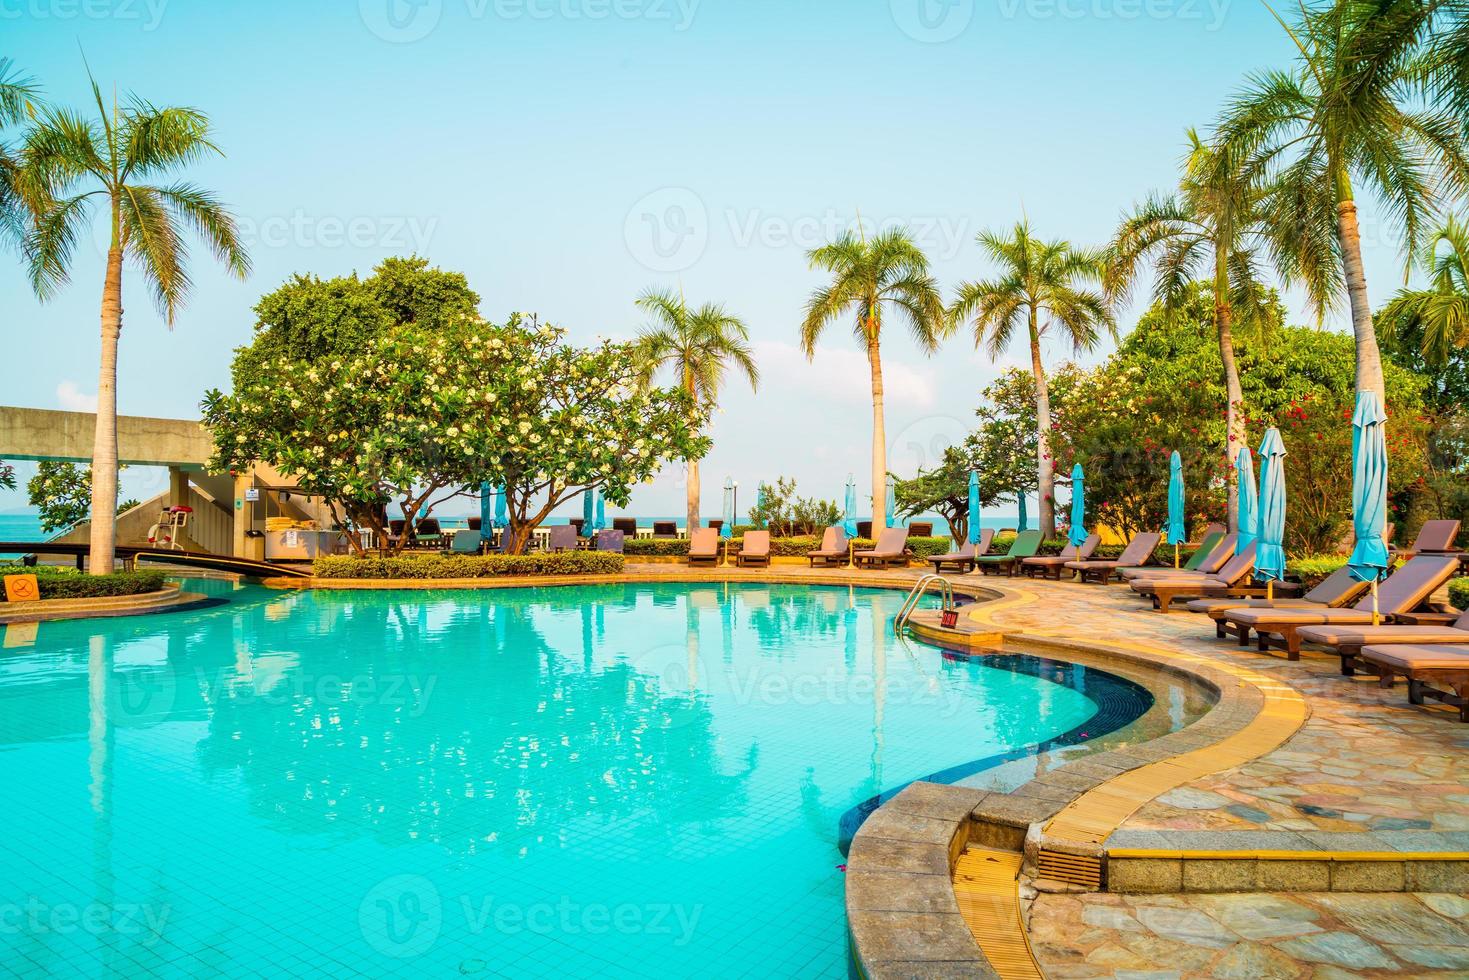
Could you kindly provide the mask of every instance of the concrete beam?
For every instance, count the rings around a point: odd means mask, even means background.
[[[91,461],[95,430],[95,414],[0,406],[0,460],[53,460],[87,463]],[[213,451],[212,435],[197,421],[129,416],[118,416],[119,462],[126,465],[166,466],[181,470],[203,472]]]

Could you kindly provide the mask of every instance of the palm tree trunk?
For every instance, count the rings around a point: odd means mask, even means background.
[[[1038,525],[1045,539],[1055,538],[1054,479],[1054,465],[1051,455],[1049,436],[1051,425],[1049,394],[1041,356],[1040,339],[1035,312],[1032,310],[1030,321],[1030,346],[1035,393],[1037,427]]]
[[[686,533],[690,538],[699,526],[701,503],[701,491],[699,465],[697,460],[689,459],[686,465],[687,499],[687,518]]]
[[[873,409],[873,423],[871,471],[873,496],[872,521],[872,533],[875,539],[886,528],[885,503],[886,473],[886,452],[884,410],[884,394],[878,333],[875,329],[869,329],[868,342],[868,353],[871,372],[871,393]]]
[[[1227,527],[1232,532],[1238,532],[1238,501],[1240,490],[1236,479],[1235,462],[1245,437],[1240,411],[1243,395],[1232,338],[1232,308],[1228,296],[1228,283],[1221,258],[1215,284],[1215,309],[1217,334],[1227,398],[1226,419]]]
[[[1380,352],[1375,334],[1362,261],[1356,206],[1348,191],[1338,204],[1338,229],[1343,258],[1343,268],[1349,300],[1356,345],[1356,390],[1375,392],[1380,403],[1385,405],[1385,390]]]
[[[89,573],[108,574],[113,571],[115,552],[115,525],[118,483],[118,456],[116,414],[117,355],[122,315],[121,292],[122,251],[115,234],[109,251],[101,307],[101,348],[93,456],[91,470],[91,514],[89,544]]]

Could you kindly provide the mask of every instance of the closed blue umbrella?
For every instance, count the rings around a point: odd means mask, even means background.
[[[595,519],[593,527],[594,530],[602,530],[607,528],[608,524],[605,513],[605,499],[599,492],[596,497],[595,512]]]
[[[486,481],[481,483],[480,504],[480,516],[481,524],[480,533],[482,540],[489,541],[492,537],[495,524],[492,515],[492,499],[493,493],[491,485]]]
[[[765,491],[765,486],[763,482],[758,485],[755,506],[755,512],[762,515],[758,520],[757,527],[765,528],[767,522],[763,518],[763,511]]]
[[[499,527],[504,527],[508,525],[508,505],[504,486],[503,485],[495,490],[496,499],[495,502],[495,524]]]
[[[583,493],[583,505],[582,514],[584,531],[590,531],[592,527],[594,515],[594,498],[596,494],[595,488],[587,488]]]
[[[1072,546],[1079,549],[1088,536],[1085,525],[1085,500],[1084,473],[1082,465],[1078,462],[1074,465],[1071,478],[1071,513],[1070,517],[1069,542]]]
[[[733,537],[735,520],[734,487],[728,479],[724,486],[723,520],[719,536],[727,540]]]
[[[1175,568],[1179,563],[1179,546],[1186,538],[1184,510],[1185,506],[1183,473],[1180,453],[1173,451],[1170,458],[1170,473],[1168,491],[1168,522],[1165,530],[1167,543],[1173,544],[1175,553]]]
[[[884,526],[889,527],[899,526],[896,517],[895,488],[895,481],[890,473],[886,481],[884,510],[885,516]]]
[[[1356,541],[1348,563],[1352,579],[1372,582],[1374,605],[1374,624],[1377,620],[1376,599],[1377,582],[1386,571],[1390,561],[1384,537],[1386,521],[1388,467],[1385,434],[1386,416],[1375,392],[1359,392],[1353,418],[1353,522]]]
[[[981,535],[981,517],[979,479],[978,471],[971,471],[969,478],[968,491],[968,543],[977,545]]]
[[[1017,531],[1022,532],[1028,530],[1028,521],[1026,496],[1022,493],[1017,492],[1017,504],[1018,510]]]
[[[1278,429],[1271,427],[1266,433],[1258,452],[1261,460],[1259,501],[1256,548],[1255,574],[1258,579],[1267,583],[1267,597],[1272,598],[1273,583],[1285,577],[1285,555],[1283,547],[1286,510],[1286,498],[1283,459],[1286,454]]]
[[[856,504],[856,484],[853,476],[849,474],[846,488],[842,526],[845,536],[849,538],[855,538],[857,533]]]
[[[1258,497],[1252,455],[1248,447],[1242,447],[1237,454],[1236,467],[1236,482],[1238,489],[1238,505],[1237,518],[1238,536],[1236,551],[1242,551],[1256,540]]]

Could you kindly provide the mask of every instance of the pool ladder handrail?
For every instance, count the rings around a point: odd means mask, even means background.
[[[954,610],[954,596],[952,582],[944,576],[932,572],[923,576],[910,591],[894,620],[894,635],[901,635],[922,596],[926,593],[928,586],[935,581],[941,584],[943,601],[943,611]]]

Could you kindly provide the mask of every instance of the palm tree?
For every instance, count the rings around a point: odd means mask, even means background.
[[[1422,335],[1422,354],[1429,364],[1441,364],[1447,359],[1450,347],[1469,347],[1469,226],[1451,215],[1426,241],[1417,260],[1430,278],[1430,286],[1424,289],[1402,289],[1377,315],[1377,326],[1384,337]]]
[[[1055,536],[1054,465],[1050,450],[1050,405],[1040,341],[1052,327],[1058,328],[1075,352],[1094,350],[1104,332],[1115,338],[1116,325],[1108,300],[1101,291],[1086,288],[1087,283],[1103,284],[1108,267],[1104,250],[1075,248],[1065,240],[1045,241],[1033,236],[1027,221],[1020,221],[1008,237],[987,230],[976,239],[989,258],[1001,267],[997,278],[962,283],[947,316],[953,325],[972,320],[976,345],[984,344],[996,357],[1006,349],[1017,330],[1025,330],[1029,343],[1036,404],[1039,526],[1047,538]]]
[[[858,236],[845,231],[837,240],[808,252],[811,267],[831,273],[832,283],[812,292],[801,329],[801,345],[808,359],[813,359],[822,330],[844,313],[852,314],[855,339],[865,348],[869,360],[873,417],[871,469],[874,536],[885,528],[884,495],[887,475],[883,385],[880,350],[884,313],[893,310],[908,326],[915,341],[926,354],[934,352],[947,330],[939,287],[930,274],[927,257],[906,229],[884,230],[869,241],[859,227]]]
[[[25,211],[18,186],[19,160],[8,145],[0,140],[0,244],[20,245],[24,239],[26,222]],[[0,58],[0,129],[26,121],[35,111],[38,88],[32,79],[19,74],[9,58]]]
[[[1151,196],[1125,216],[1109,249],[1107,288],[1114,299],[1126,299],[1143,263],[1151,261],[1154,274],[1154,299],[1172,313],[1187,306],[1193,280],[1206,278],[1211,283],[1215,324],[1227,401],[1225,459],[1232,461],[1245,440],[1241,403],[1243,396],[1233,341],[1237,315],[1241,326],[1260,327],[1267,322],[1259,302],[1264,293],[1258,266],[1259,253],[1279,250],[1266,217],[1263,192],[1228,158],[1229,150],[1205,142],[1190,129],[1184,171],[1176,194]],[[1227,466],[1228,518],[1232,531],[1237,520],[1237,489],[1232,465]],[[1332,278],[1326,283],[1305,283],[1309,296],[1323,298],[1336,288],[1340,278]],[[1318,271],[1329,273],[1336,268],[1328,264]]]
[[[93,575],[113,570],[117,486],[116,387],[117,351],[122,323],[122,271],[125,256],[138,268],[171,327],[193,284],[187,269],[186,229],[196,233],[234,276],[246,277],[250,262],[238,237],[234,219],[209,192],[186,182],[152,182],[219,150],[211,141],[207,117],[192,108],[158,108],[135,98],[108,108],[95,81],[91,82],[98,115],[95,120],[62,108],[46,109],[27,136],[22,157],[23,187],[36,222],[26,244],[32,284],[41,300],[51,299],[68,280],[73,253],[97,204],[104,208],[110,232],[101,308],[101,350],[94,448],[89,561]]]
[[[727,370],[731,365],[743,373],[753,389],[758,388],[759,374],[748,340],[748,329],[740,319],[727,313],[722,305],[707,303],[694,310],[688,308],[682,295],[663,290],[649,289],[636,300],[637,305],[649,313],[654,322],[643,329],[638,338],[638,350],[646,379],[665,365],[672,368],[698,411],[713,410]],[[699,525],[701,496],[698,459],[687,459],[687,527],[690,536]]]
[[[1304,11],[1294,27],[1281,22],[1300,53],[1290,70],[1258,73],[1224,111],[1219,137],[1249,173],[1270,185],[1269,220],[1283,246],[1278,258],[1284,276],[1325,282],[1321,267],[1339,264],[1348,298],[1356,344],[1356,388],[1383,396],[1382,361],[1374,332],[1361,251],[1356,192],[1364,186],[1378,195],[1388,218],[1401,226],[1410,255],[1417,250],[1424,224],[1436,208],[1442,187],[1462,192],[1469,175],[1459,122],[1452,113],[1421,102],[1422,50],[1429,6],[1413,0],[1337,0],[1329,6]]]

